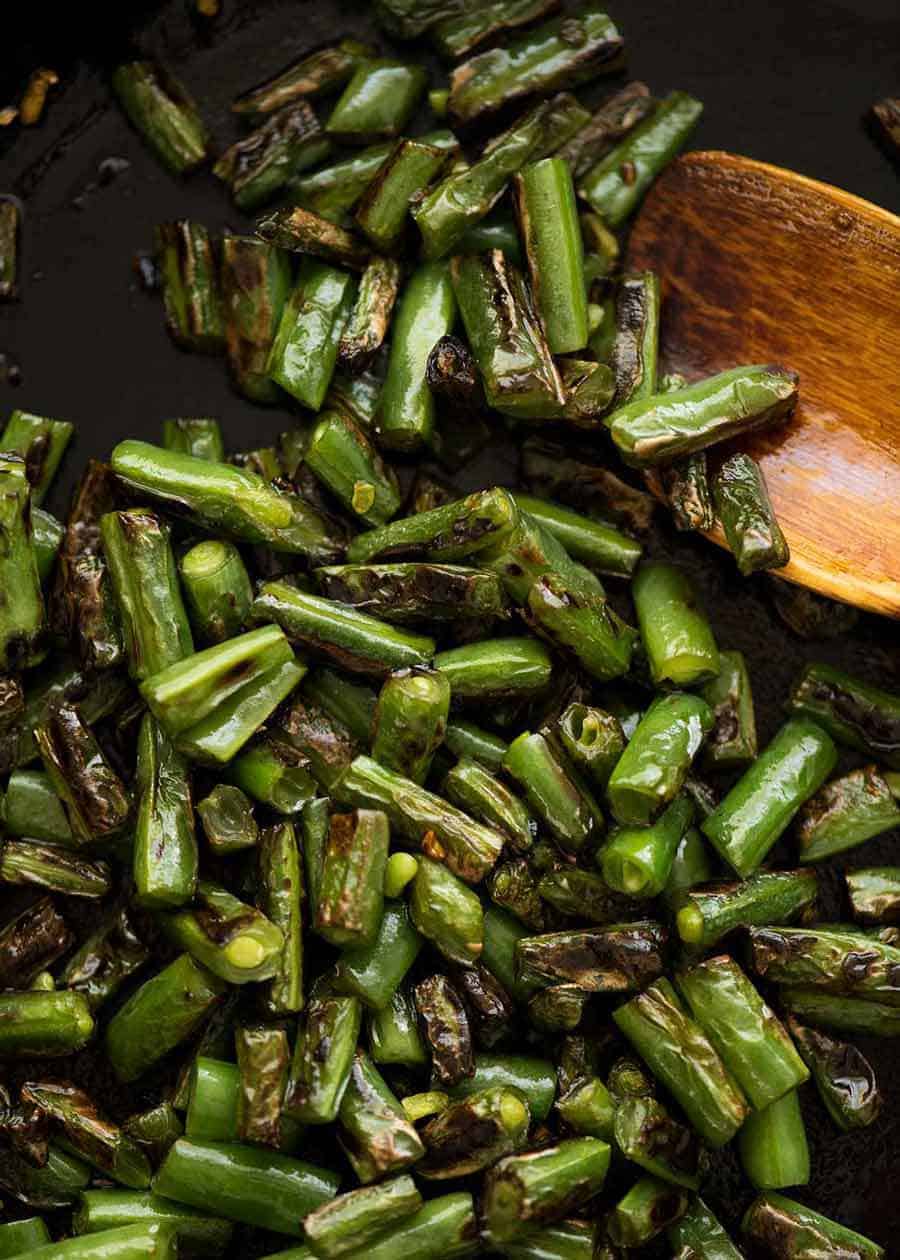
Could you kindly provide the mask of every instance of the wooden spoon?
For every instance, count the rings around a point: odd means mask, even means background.
[[[800,373],[800,401],[792,419],[782,426],[749,436],[736,444],[760,462],[792,559],[779,575],[831,597],[882,614],[900,618],[900,218],[844,191],[769,165],[723,152],[688,152],[665,170],[649,194],[631,234],[626,262],[630,270],[656,270],[663,286],[660,370],[682,372],[691,380],[743,363],[780,362]],[[708,536],[725,545],[719,528]]]

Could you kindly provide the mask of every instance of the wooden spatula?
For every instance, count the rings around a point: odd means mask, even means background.
[[[743,363],[780,362],[800,373],[800,404],[785,426],[747,437],[739,446],[761,462],[776,512],[791,549],[791,562],[778,574],[823,594],[880,613],[900,618],[900,217],[845,192],[782,169],[723,152],[686,153],[665,171],[648,196],[630,236],[628,269],[657,271],[662,284],[661,370],[682,372],[691,380]],[[724,545],[720,531],[709,536]]]

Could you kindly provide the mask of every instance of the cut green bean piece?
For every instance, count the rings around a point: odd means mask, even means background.
[[[790,928],[762,927],[750,929],[753,968],[757,973],[781,984],[812,986],[832,993],[900,1006],[900,949],[858,929],[838,925],[833,927]]]
[[[788,700],[788,706],[792,713],[811,719],[826,730],[839,743],[867,754],[895,770],[900,769],[900,695],[880,689],[828,665],[816,663],[807,666],[795,685]]]
[[[127,821],[131,803],[124,785],[105,757],[92,732],[74,708],[64,704],[57,704],[34,730],[34,738],[53,787],[65,805],[71,829],[80,845],[117,831]]]
[[[498,249],[486,255],[458,255],[452,261],[450,270],[454,290],[468,339],[477,360],[489,406],[505,414],[522,419],[553,418],[566,402],[563,387],[532,300],[521,273]]]
[[[183,954],[137,989],[111,1019],[106,1030],[105,1049],[114,1071],[121,1081],[129,1082],[138,1078],[167,1053],[189,1037],[224,994],[225,986],[221,980],[196,964],[189,954]]]
[[[474,1065],[470,1027],[461,997],[445,975],[428,976],[415,986],[414,999],[422,1033],[430,1059],[432,1084],[448,1089],[463,1079],[474,1074]]]
[[[381,766],[370,757],[360,756],[355,759],[336,787],[338,799],[352,805],[384,810],[393,828],[418,845],[428,854],[444,862],[452,873],[471,882],[478,882],[495,864],[503,845],[503,836],[494,829],[474,822],[470,817],[411,780]]]
[[[488,50],[457,66],[451,76],[451,92],[448,104],[449,115],[456,121],[466,123],[534,93],[545,93],[562,87],[571,88],[597,75],[617,69],[621,63],[623,40],[611,19],[597,8],[585,6],[575,15],[553,19],[535,30],[513,38],[506,46]]]
[[[722,465],[713,481],[713,495],[717,515],[722,524],[726,539],[742,575],[746,576],[761,570],[785,567],[790,558],[789,546],[778,524],[768,493],[764,476],[758,464],[746,454],[739,453],[729,457]]]
[[[316,782],[310,773],[307,761],[297,748],[274,733],[270,735],[265,733],[256,737],[230,764],[230,775],[235,784],[255,800],[283,815],[295,815],[316,793]]]
[[[197,653],[144,683],[142,691],[151,710],[173,738],[213,715],[248,684],[263,679],[270,669],[290,661],[292,652],[282,631],[277,626],[265,626]]]
[[[430,1200],[417,1212],[390,1230],[385,1231],[376,1241],[347,1254],[348,1260],[393,1260],[400,1254],[407,1260],[455,1260],[477,1254],[478,1244],[478,1230],[472,1197],[469,1193],[457,1192]]]
[[[540,897],[561,913],[593,923],[604,925],[623,921],[629,916],[636,916],[641,912],[638,903],[613,892],[605,880],[598,875],[569,865],[564,865],[542,876],[538,881],[537,890]]]
[[[280,491],[249,470],[159,448],[146,443],[129,440],[119,444],[112,453],[113,472],[131,489],[169,505],[200,527],[239,541],[267,545],[275,550],[305,555],[313,565],[340,561],[344,546],[333,525],[299,496]]]
[[[631,897],[647,898],[660,895],[668,883],[678,846],[694,815],[694,805],[685,795],[674,800],[649,827],[621,827],[612,832],[598,856],[605,881],[613,890]]]
[[[176,174],[185,174],[202,164],[208,156],[210,143],[208,134],[195,105],[181,84],[167,71],[149,61],[135,61],[122,64],[112,74],[113,90],[132,124],[167,167]]]
[[[43,1245],[51,1242],[50,1234],[42,1218],[32,1217],[16,1221],[11,1221],[0,1225],[0,1258],[13,1257],[27,1254]]]
[[[428,1055],[417,1025],[417,1015],[409,993],[401,986],[395,992],[388,1005],[379,1011],[371,1012],[368,1017],[368,1035],[371,1057],[377,1064],[400,1064],[410,1067],[424,1066],[428,1061]]]
[[[855,1047],[800,1024],[793,1017],[789,1022],[789,1029],[799,1052],[810,1071],[820,1096],[831,1118],[839,1129],[846,1132],[872,1124],[879,1114],[882,1106],[882,1098],[873,1069],[862,1053]]]
[[[704,1260],[742,1260],[742,1255],[734,1245],[717,1219],[701,1198],[695,1197],[683,1216],[667,1228],[667,1241],[679,1260]]]
[[[372,757],[382,765],[420,784],[425,781],[435,753],[443,741],[449,709],[451,692],[451,679],[438,669],[430,670],[418,669],[397,671],[386,680],[381,691],[373,720]]]
[[[315,575],[324,595],[387,621],[409,626],[484,617],[504,617],[508,615],[506,600],[498,578],[494,574],[464,566],[408,562],[404,563],[330,566],[317,570]]]
[[[743,654],[736,651],[719,652],[719,673],[703,687],[702,695],[714,713],[714,725],[708,735],[703,755],[704,764],[713,769],[730,769],[739,768],[755,760],[757,753],[756,724],[750,680]]]
[[[46,655],[44,606],[30,517],[30,497],[27,462],[17,455],[4,455],[0,460],[0,535],[3,545],[0,561],[0,579],[5,593],[0,625],[0,671],[11,672],[36,665]]]
[[[528,264],[531,286],[550,350],[554,354],[564,354],[585,348],[588,339],[587,304],[583,272],[583,247],[570,168],[563,159],[550,157],[527,167],[514,178],[513,188],[519,227]]]
[[[600,928],[566,931],[524,937],[515,944],[516,973],[520,981],[542,984],[573,984],[585,992],[608,993],[635,991],[661,975],[664,969],[664,952],[668,935],[658,923],[644,921],[625,925],[611,925]]]
[[[242,1025],[237,1028],[235,1035],[236,1053],[240,1078],[237,1112],[237,1129],[240,1142],[277,1149],[281,1141],[281,1107],[287,1081],[290,1054],[286,1030],[282,1028]]]
[[[276,973],[284,941],[281,930],[257,910],[241,901],[224,888],[208,880],[199,880],[194,907],[159,917],[164,932],[175,944],[186,950],[215,975],[233,985],[271,978]]]
[[[22,211],[18,201],[8,196],[3,196],[0,200],[0,302],[14,302],[19,296],[19,240],[21,231]]]
[[[309,772],[320,786],[330,793],[358,752],[358,744],[345,724],[322,707],[302,697],[295,697],[279,711],[274,732],[280,742],[288,742],[304,760]]]
[[[527,803],[559,843],[568,850],[577,851],[584,847],[590,839],[601,834],[604,827],[602,811],[561,750],[542,734],[525,732],[510,745],[504,760],[504,768],[523,789]]]
[[[791,922],[810,910],[815,903],[818,891],[818,882],[814,872],[797,870],[791,871],[772,871],[760,870],[750,875],[745,881],[712,883],[686,889],[676,919],[678,933],[686,944],[707,950],[734,929]]]
[[[369,1058],[360,1050],[354,1057],[349,1080],[340,1105],[339,1116],[341,1145],[360,1182],[366,1184],[418,1162],[424,1154],[424,1146],[413,1125],[408,1121],[400,1104]]]
[[[76,1155],[110,1178],[134,1189],[144,1189],[150,1185],[151,1171],[149,1161],[140,1149],[118,1126],[102,1117],[89,1095],[75,1085],[33,1081],[22,1084],[21,1101],[40,1109],[53,1125],[54,1131]]]
[[[268,983],[263,999],[263,1004],[268,1014],[277,1016],[293,1014],[303,1008],[303,901],[304,885],[299,848],[293,823],[281,822],[265,829],[259,841],[257,903],[270,922],[282,931],[284,942],[273,977]]]
[[[348,562],[362,565],[377,560],[427,560],[439,563],[453,563],[470,559],[488,548],[501,545],[519,520],[518,510],[509,491],[494,487],[429,511],[396,520],[383,527],[360,534],[352,542],[347,553]]]
[[[32,507],[31,516],[32,538],[38,575],[41,585],[46,587],[54,571],[57,558],[60,552],[65,534],[65,528],[56,517],[40,508]]]
[[[325,848],[314,923],[315,930],[332,945],[362,947],[372,944],[379,928],[383,909],[384,874],[390,833],[387,818],[381,811],[361,809],[351,814],[332,814],[330,821],[329,838]]]
[[[657,175],[677,154],[689,138],[703,111],[702,103],[684,92],[673,92],[668,95],[653,112],[645,118],[595,165],[582,176],[578,188],[579,193],[603,218],[609,227],[618,227],[633,213]]]
[[[626,741],[619,719],[601,709],[578,703],[569,704],[556,723],[558,735],[564,749],[578,769],[585,773],[601,788],[605,788],[612,772],[626,746]]]
[[[168,908],[180,906],[193,899],[197,884],[198,857],[191,790],[187,762],[176,750],[156,719],[147,713],[141,723],[138,741],[136,780],[138,803],[133,850],[133,867],[136,900],[140,905],[152,908]]]
[[[847,871],[844,876],[851,908],[855,920],[865,924],[892,924],[900,922],[900,867],[884,867]]]
[[[173,340],[183,349],[218,355],[224,348],[224,328],[218,272],[212,244],[207,227],[187,219],[158,224],[154,230],[167,328]]]
[[[302,1236],[302,1217],[335,1195],[339,1179],[333,1172],[273,1151],[226,1143],[202,1143],[180,1139],[171,1149],[154,1181],[153,1188],[156,1194],[247,1224],[298,1237]]]
[[[170,1101],[164,1101],[149,1109],[131,1116],[122,1124],[123,1131],[148,1157],[154,1166],[161,1162],[170,1147],[183,1134],[183,1126],[174,1107]]]
[[[564,120],[562,115],[572,115],[572,105],[583,115],[575,100],[564,93],[550,101],[538,104],[485,146],[481,158],[470,166],[455,168],[413,208],[412,215],[422,236],[426,258],[440,258],[455,250],[462,253],[471,253],[477,244],[479,253],[486,243],[483,239],[467,240],[467,234],[487,216],[503,195],[509,179],[529,161],[547,156],[570,136],[580,123],[579,119],[558,138],[553,134]]]
[[[229,186],[234,204],[248,214],[278,194],[291,176],[317,164],[330,155],[332,143],[324,134],[312,106],[301,98],[273,113],[253,132],[229,146],[213,166],[213,174]]]
[[[865,1237],[795,1201],[774,1192],[768,1192],[759,1196],[746,1211],[741,1223],[741,1233],[749,1243],[768,1249],[776,1260],[801,1260],[805,1257],[821,1257],[826,1260],[882,1260],[885,1254],[883,1248]],[[777,1250],[772,1250],[772,1239]]]
[[[613,814],[624,825],[646,825],[680,792],[691,765],[712,722],[712,714],[705,702],[698,697],[682,692],[674,692],[656,700],[644,714],[608,780],[607,795]]]
[[[239,634],[247,620],[253,597],[251,583],[239,551],[232,543],[214,540],[206,540],[196,544],[182,556],[178,568],[192,629],[201,643],[208,645],[220,643]]]
[[[308,1215],[304,1221],[304,1233],[316,1255],[324,1260],[334,1260],[378,1242],[379,1238],[418,1211],[424,1202],[411,1176],[402,1175],[380,1185],[368,1187],[344,1193]]]
[[[561,1217],[588,1202],[602,1189],[610,1161],[610,1146],[594,1137],[566,1139],[555,1146],[522,1155],[509,1156],[489,1171],[485,1182],[483,1212],[487,1234],[492,1244],[501,1246]]]
[[[191,1254],[218,1256],[229,1246],[234,1228],[232,1223],[220,1217],[212,1216],[199,1209],[181,1205],[152,1193],[121,1190],[88,1190],[82,1196],[77,1210],[73,1215],[73,1227],[77,1235],[95,1235],[110,1230],[117,1230],[127,1225],[150,1224],[171,1224],[180,1247]],[[96,1239],[99,1253],[103,1241]]]
[[[900,806],[886,781],[875,766],[871,765],[854,771],[821,787],[804,805],[797,816],[795,828],[799,849],[799,858],[802,863],[817,862],[854,848],[868,840],[900,824]]]
[[[690,1199],[686,1192],[654,1177],[648,1176],[638,1181],[616,1205],[607,1222],[607,1228],[610,1238],[616,1245],[627,1248],[639,1248],[649,1243],[682,1216],[687,1209]]]
[[[27,886],[31,885],[77,897],[97,898],[108,894],[112,885],[110,868],[106,862],[87,860],[71,849],[24,840],[9,839],[0,843],[0,884]]]
[[[448,150],[424,144],[417,140],[399,140],[364,195],[355,212],[355,222],[375,248],[382,253],[392,254],[401,246],[409,208],[425,191],[444,167],[451,155]]]
[[[74,937],[49,896],[43,896],[6,921],[0,929],[0,983],[5,988],[37,987],[38,977],[73,945]]]
[[[658,106],[644,82],[629,83],[609,97],[584,126],[563,146],[558,155],[565,158],[577,179],[586,174],[599,159],[607,154],[616,142],[621,140]]]
[[[688,1014],[669,981],[662,978],[614,1012],[613,1019],[653,1072],[680,1105],[694,1128],[709,1145],[717,1148],[726,1144],[742,1125],[749,1111],[748,1104],[738,1086],[701,1028]]]
[[[614,528],[565,507],[531,495],[515,491],[514,498],[517,506],[563,546],[570,556],[597,573],[621,577],[631,577],[643,552],[641,545]]]
[[[306,696],[347,729],[354,739],[367,745],[378,696],[372,689],[361,683],[355,683],[330,669],[313,669],[304,680],[303,691]]]
[[[658,477],[659,491],[669,504],[676,528],[680,531],[696,530],[702,532],[712,530],[716,522],[716,515],[709,481],[707,452],[703,450],[644,474],[649,479]]]
[[[466,55],[485,42],[493,42],[497,36],[548,15],[559,7],[559,0],[495,0],[469,12],[465,11],[438,21],[429,32],[432,41],[443,56],[454,60]]]
[[[611,364],[615,378],[615,409],[650,397],[658,392],[657,368],[660,309],[659,279],[652,271],[624,275],[617,283],[615,291],[615,328],[611,354]]]
[[[422,1133],[427,1153],[418,1170],[422,1176],[430,1180],[469,1175],[488,1167],[504,1156],[511,1155],[526,1143],[531,1112],[526,1101],[516,1090],[504,1087],[494,1087],[472,1093],[451,1105],[427,1124]]]
[[[232,112],[249,117],[268,114],[296,100],[329,92],[342,86],[350,77],[361,61],[372,55],[372,47],[352,39],[342,39],[339,43],[317,49],[291,64],[278,74],[237,97],[232,104]]]
[[[527,851],[533,843],[537,833],[537,824],[522,801],[511,792],[501,780],[495,777],[486,768],[470,757],[462,757],[444,778],[442,790],[449,800],[481,821],[501,832],[506,838],[507,844],[516,851]]]
[[[136,933],[126,911],[121,910],[107,918],[99,928],[87,938],[81,947],[68,961],[59,976],[60,985],[83,995],[92,1013],[116,993],[127,979],[147,962],[151,953]]]
[[[697,1191],[704,1168],[701,1147],[695,1134],[688,1128],[674,1119],[656,1099],[644,1096],[626,1098],[619,1101],[615,1108],[614,1132],[616,1144],[626,1158],[662,1180]]]
[[[342,291],[336,295],[333,286],[340,278],[350,283],[351,277],[332,269],[339,266],[362,272],[369,260],[370,251],[358,238],[339,224],[298,205],[276,210],[255,223],[256,234],[264,241],[295,254],[307,255],[299,278],[301,282],[287,305],[298,304],[302,315],[302,281],[309,281],[309,291],[324,300],[324,314],[328,322],[334,315],[334,304],[344,295]],[[350,312],[342,310],[342,325]],[[333,272],[332,283],[327,282],[327,272]],[[324,260],[313,266],[311,259]],[[290,320],[292,325],[296,314],[296,309]],[[353,294],[347,294],[349,302]]]
[[[446,958],[461,965],[470,965],[480,958],[483,946],[483,911],[478,897],[441,862],[424,857],[419,860],[417,872],[411,886],[410,909],[412,920],[421,935],[430,941]]]
[[[3,825],[6,834],[14,836],[25,836],[47,843],[70,847],[76,844],[61,799],[56,793],[49,775],[43,771],[22,769],[13,771],[9,779],[4,800]]]
[[[274,621],[294,640],[332,659],[345,670],[384,677],[393,669],[429,664],[434,654],[434,641],[427,637],[398,629],[343,604],[304,593],[282,582],[271,582],[263,585],[253,605],[253,617],[259,621]]]
[[[400,509],[401,499],[396,474],[381,458],[368,436],[353,420],[337,411],[323,412],[310,437],[305,459],[306,464],[320,481],[338,498],[345,508],[354,513],[362,522],[371,527],[385,524]]]
[[[138,683],[191,654],[193,650],[191,632],[181,595],[168,527],[156,516],[143,508],[104,515],[101,521],[103,544],[115,595],[118,602],[130,675]]]
[[[92,1235],[86,1238],[76,1237],[37,1248],[29,1254],[37,1260],[175,1260],[179,1250],[177,1229],[171,1221],[153,1221],[128,1225],[105,1231],[99,1238]]]
[[[822,785],[836,765],[837,752],[830,737],[822,728],[802,717],[788,721],[715,810],[701,825],[701,829],[721,856],[743,879],[752,873],[784,831],[803,803]]]
[[[58,420],[15,409],[11,414],[0,438],[0,450],[20,456],[24,461],[32,508],[40,506],[56,473],[75,428],[70,422]]]
[[[288,255],[263,241],[226,233],[221,246],[221,285],[226,347],[232,379],[240,392],[251,400],[263,403],[276,403],[280,392],[266,374],[267,359],[291,286],[291,269]],[[221,462],[224,456],[221,451],[210,457]]]
[[[632,589],[638,621],[654,684],[688,687],[715,677],[720,669],[720,657],[711,628],[698,603],[692,584],[682,571],[668,564],[645,565],[635,577]]]
[[[357,143],[395,137],[401,134],[427,86],[427,74],[421,66],[385,58],[372,58],[361,62],[336,103],[326,126],[327,133],[344,142]]]
[[[352,307],[354,283],[351,276],[323,262],[303,259],[295,288],[285,304],[269,353],[266,370],[272,379],[302,404],[315,411],[322,406],[335,368],[340,340]]]
[[[435,403],[425,377],[427,360],[434,344],[452,329],[456,313],[454,287],[446,264],[432,261],[417,268],[403,289],[393,323],[390,355],[385,383],[380,399],[377,423],[383,443],[391,449],[405,452],[414,451],[432,442],[435,423]]]
[[[43,1167],[36,1167],[22,1155],[8,1152],[0,1163],[0,1185],[27,1206],[40,1209],[67,1207],[77,1200],[91,1180],[91,1171],[89,1167],[51,1142],[47,1149],[47,1160]]]
[[[531,638],[497,638],[489,641],[468,644],[438,653],[434,658],[434,666],[449,682],[454,701],[481,703],[529,698],[543,692],[550,682],[553,662],[543,645]]]
[[[387,901],[378,934],[372,946],[343,950],[336,968],[335,985],[339,992],[348,993],[358,997],[368,1009],[379,1011],[387,1006],[415,960],[423,944],[423,939],[412,924],[406,905],[401,901]]]
[[[477,1054],[475,1058],[475,1073],[457,1083],[449,1092],[454,1101],[491,1088],[506,1088],[527,1098],[534,1122],[542,1122],[546,1120],[555,1099],[557,1085],[555,1069],[549,1061],[535,1057],[511,1055]],[[488,915],[497,915],[497,911],[488,911]]]
[[[613,413],[608,422],[612,438],[625,462],[638,467],[654,466],[700,450],[731,437],[777,423],[790,414],[797,400],[798,380],[796,373],[776,365],[752,365],[731,369],[678,390],[660,393],[627,404]]]
[[[214,462],[225,462],[225,453],[224,442],[219,422],[210,418],[177,418],[164,420],[162,428],[162,445],[165,450],[177,452]]]
[[[0,993],[0,1058],[57,1057],[70,1054],[82,1049],[89,1041],[94,1030],[94,1021],[83,994],[64,990],[52,992],[31,991]]]
[[[778,990],[781,1007],[802,1021],[823,1028],[850,1035],[900,1037],[900,1014],[896,1005],[876,1001],[869,997],[852,997],[831,993],[817,987],[785,985]]]
[[[340,364],[354,378],[365,372],[385,342],[401,284],[402,266],[396,259],[380,257],[371,258],[361,277],[353,309],[339,343],[338,358]],[[325,405],[333,405],[336,379],[333,377]]]
[[[677,984],[693,1015],[756,1110],[762,1111],[809,1078],[809,1072],[796,1050],[786,1030],[736,963],[725,954],[703,962],[677,977]]]

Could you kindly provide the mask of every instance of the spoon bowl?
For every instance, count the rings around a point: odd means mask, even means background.
[[[659,371],[679,371],[691,381],[742,363],[779,362],[800,373],[800,401],[790,421],[727,444],[758,459],[791,553],[790,563],[777,574],[832,598],[881,614],[900,618],[900,218],[858,197],[791,172],[722,151],[688,152],[669,166],[648,194],[631,234],[627,256],[628,270],[652,270],[659,274],[663,299]],[[708,536],[725,546],[724,534],[718,527]]]

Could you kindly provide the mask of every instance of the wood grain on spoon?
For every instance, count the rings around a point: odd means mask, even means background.
[[[778,574],[824,594],[879,613],[900,617],[900,217],[845,192],[776,167],[722,152],[692,152],[668,167],[647,197],[630,238],[627,263],[631,270],[652,269],[660,275],[663,297],[660,371],[681,371],[691,380],[743,363],[779,362],[800,372],[800,402],[791,421],[735,443],[760,461],[779,520],[791,547],[791,563]],[[720,530],[709,536],[724,546]]]

